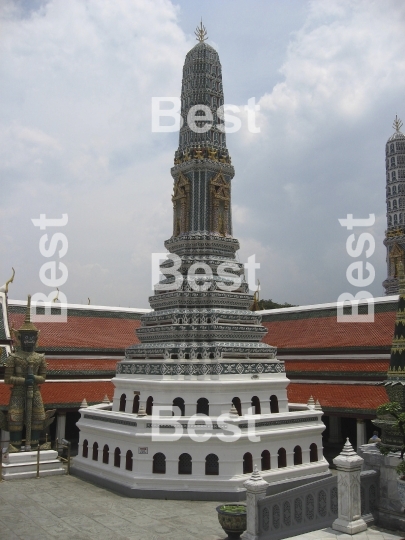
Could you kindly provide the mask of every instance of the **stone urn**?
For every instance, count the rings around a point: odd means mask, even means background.
[[[239,539],[241,535],[246,529],[247,526],[246,521],[246,504],[225,504],[217,507],[218,517],[219,523],[227,534],[229,539]]]
[[[405,462],[401,457],[401,460],[397,466],[396,467],[396,471],[398,475],[397,480],[397,486],[399,499],[403,507],[405,507]]]

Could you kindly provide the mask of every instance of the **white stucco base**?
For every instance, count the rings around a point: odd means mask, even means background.
[[[203,380],[190,380],[128,375],[117,376],[113,380],[116,387],[112,405],[103,404],[80,409],[81,417],[78,423],[80,430],[79,455],[74,458],[72,472],[133,495],[141,497],[155,497],[188,498],[192,492],[195,498],[239,500],[245,497],[244,482],[250,477],[251,471],[243,473],[244,455],[250,452],[252,465],[257,465],[264,479],[271,482],[328,472],[328,464],[322,453],[322,433],[325,427],[321,420],[323,412],[303,405],[288,406],[286,387],[289,382],[284,373],[273,373],[256,380],[243,374]],[[193,419],[204,425],[194,428],[197,435],[205,434],[208,440],[201,441],[188,429],[190,418],[196,413],[196,402],[201,396],[209,400],[209,416],[199,415]],[[153,415],[140,416],[131,412],[134,395],[140,395],[140,403],[144,406],[149,396],[153,396]],[[157,407],[170,407],[177,397],[184,399],[184,416],[173,417],[170,409],[156,415]],[[192,474],[179,474],[179,457],[185,453],[192,457]],[[206,474],[206,457],[211,454],[218,457],[218,475]],[[165,474],[153,472],[153,458],[158,453],[165,456]],[[242,416],[229,414],[234,396],[241,400]],[[248,414],[253,396],[260,399],[261,414]],[[262,471],[262,454],[265,450],[270,452],[270,468]],[[280,413],[270,412],[270,398],[273,394],[277,396]],[[302,463],[294,465],[294,448],[301,446]],[[283,447],[286,455],[285,466],[278,467],[278,453]],[[231,442],[223,439],[230,436],[232,429],[239,430],[238,437]],[[132,452],[132,470],[127,470],[127,452]],[[317,459],[311,458],[310,447],[314,443],[317,448]],[[126,397],[125,412],[119,410],[123,393]],[[228,427],[221,430],[221,414],[227,415],[222,421]],[[88,456],[82,454],[87,440]],[[119,464],[114,462],[117,451],[120,456]],[[178,414],[180,409],[173,407],[173,413]],[[206,427],[205,422],[210,422],[212,427]],[[94,445],[98,450],[94,454]]]
[[[37,452],[33,451],[31,452],[23,452],[4,454],[2,466],[2,480],[9,480],[27,478],[33,478],[37,476]],[[48,476],[66,474],[65,470],[60,462],[57,458],[58,455],[56,451],[52,450],[45,450],[40,452],[40,460],[39,473],[40,477],[44,476]]]

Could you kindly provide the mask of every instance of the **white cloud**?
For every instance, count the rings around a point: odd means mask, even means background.
[[[379,296],[382,292],[381,282],[385,277],[385,256],[382,242],[385,228],[384,159],[384,144],[389,134],[392,118],[402,104],[405,87],[405,33],[405,5],[395,2],[336,0],[329,2],[311,1],[307,18],[301,29],[293,35],[280,69],[283,79],[261,97],[257,123],[261,129],[260,134],[250,134],[246,128],[228,139],[237,172],[234,196],[244,197],[244,205],[255,209],[250,215],[257,217],[244,224],[244,229],[261,244],[264,261],[266,252],[276,254],[285,271],[274,278],[274,264],[268,267],[269,279],[262,275],[263,295],[283,301],[310,303],[334,300],[349,287],[345,280],[345,268],[351,261],[345,250],[345,237],[338,224],[338,218],[352,212],[360,217],[373,213],[377,214],[377,222],[372,231],[377,247],[373,260],[378,273],[371,292]],[[241,113],[242,125],[246,127],[246,120]],[[250,189],[243,189],[242,183],[248,184]]]
[[[146,306],[150,288],[150,253],[164,251],[163,241],[171,235],[172,224],[170,195],[173,187],[170,172],[178,134],[151,134],[151,96],[179,96],[184,56],[192,45],[178,23],[181,11],[168,0],[88,0],[50,0],[25,12],[10,0],[1,3],[0,74],[0,171],[2,182],[1,234],[5,248],[0,263],[0,273],[8,275],[12,265],[18,271],[10,295],[21,298],[41,287],[37,273],[44,262],[37,247],[41,233],[29,221],[43,212],[53,217],[69,213],[67,266],[72,269],[64,292],[72,303],[91,297],[92,303]],[[405,4],[396,1],[356,0],[310,1],[305,24],[291,36],[289,47],[276,58],[281,72],[274,87],[269,83],[260,100],[261,109],[257,118],[260,134],[248,133],[246,111],[241,112],[243,130],[226,138],[236,171],[232,189],[235,236],[241,240],[241,259],[255,252],[261,265],[262,296],[282,302],[310,303],[334,300],[347,286],[344,273],[349,261],[345,251],[346,234],[336,221],[350,212],[362,216],[375,212],[378,219],[373,231],[378,247],[372,261],[378,272],[373,292],[381,294],[380,282],[385,278],[384,235],[384,146],[394,114],[401,111],[405,86]],[[221,58],[227,81],[243,87],[239,59],[260,58],[260,81],[275,80],[265,61],[273,52],[271,41],[263,39],[263,49],[255,50],[249,42],[245,21],[233,11],[232,28],[235,42],[228,58]],[[226,9],[219,12],[223,25],[229,24]],[[257,29],[266,30],[257,10]],[[280,22],[289,34],[288,16]],[[222,46],[221,35],[212,35]],[[238,31],[246,38],[237,40]]]

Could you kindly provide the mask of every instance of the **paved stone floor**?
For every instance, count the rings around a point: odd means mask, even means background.
[[[126,498],[72,476],[59,476],[35,479],[0,482],[0,540],[46,540],[50,539],[71,540],[219,540],[225,539],[225,534],[219,525],[215,508],[220,503],[212,502],[178,501],[167,501]],[[353,537],[337,533],[330,528],[294,537],[294,540],[345,540]],[[368,532],[354,536],[354,540],[399,540],[403,535],[368,528]]]
[[[369,527],[366,531],[352,536],[347,534],[339,533],[329,528],[311,532],[293,537],[293,540],[366,540],[402,540],[404,535],[400,532],[388,531],[382,529],[378,529],[374,527]]]

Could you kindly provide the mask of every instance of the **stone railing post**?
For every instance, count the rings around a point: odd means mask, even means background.
[[[332,524],[333,529],[352,535],[367,529],[367,524],[361,517],[361,494],[360,477],[361,467],[364,460],[354,452],[348,437],[341,453],[333,460],[338,472],[338,517]]]
[[[263,479],[255,464],[254,470],[250,478],[243,483],[247,491],[246,495],[247,511],[247,529],[242,535],[242,540],[259,540],[259,514],[258,501],[262,499],[266,496],[266,491],[269,483]]]

